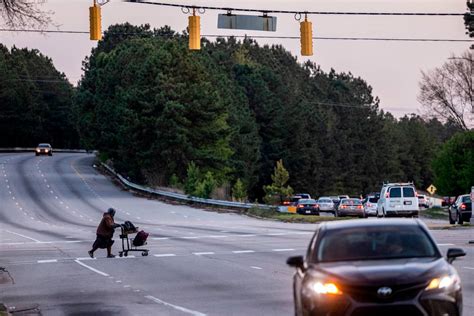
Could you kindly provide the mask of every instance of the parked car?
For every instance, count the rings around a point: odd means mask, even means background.
[[[418,200],[415,187],[412,183],[388,183],[383,185],[377,205],[377,216],[380,217],[397,216],[414,217],[418,217],[419,213],[419,209]]]
[[[316,202],[316,200],[312,199],[300,199],[296,207],[296,211],[298,214],[307,215],[319,215],[319,208]]]
[[[472,203],[471,198],[469,194],[460,195],[455,201],[448,209],[449,224],[455,224],[456,222],[461,225],[465,222],[469,222],[472,215]]]
[[[456,258],[467,255],[462,249],[455,248],[449,249],[445,260],[425,224],[418,220],[394,219],[389,221],[372,219],[365,221],[346,221],[324,222],[319,225],[309,244],[306,257],[298,256],[287,258],[287,264],[296,269],[293,279],[294,314],[298,316],[307,315],[321,316],[330,315],[444,315],[457,316],[462,315],[462,291],[461,280],[452,263]]]
[[[418,202],[420,209],[421,207],[425,208],[429,208],[429,205],[427,197],[424,195],[418,195]]]
[[[363,204],[366,216],[376,216],[377,214],[377,203],[379,199],[375,196],[368,196],[363,200]]]
[[[52,156],[53,152],[52,146],[50,144],[46,143],[40,143],[35,149],[35,156],[44,155]]]
[[[341,199],[341,202],[340,202],[336,211],[335,216],[339,217],[348,216],[353,216],[364,217],[366,216],[364,210],[364,208],[360,199],[350,198],[348,199]]]
[[[318,201],[317,201],[319,208],[319,210],[325,212],[329,212],[334,213],[335,211],[335,205],[332,199],[328,197],[320,197]]]

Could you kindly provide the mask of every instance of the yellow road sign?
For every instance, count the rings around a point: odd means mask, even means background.
[[[437,188],[432,184],[427,188],[427,192],[428,192],[432,195],[436,192]]]

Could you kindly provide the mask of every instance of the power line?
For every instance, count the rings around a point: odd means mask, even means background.
[[[374,37],[332,37],[316,36],[312,39],[319,40],[333,40],[356,41],[394,41],[417,42],[474,42],[472,39],[465,39],[419,38],[396,38]],[[217,38],[221,37],[226,38],[232,37],[237,38],[271,39],[284,39],[299,40],[300,36],[280,36],[258,35],[231,35],[221,34],[223,35],[215,34],[203,34],[202,37]],[[14,32],[37,33],[47,33],[70,34],[90,34],[86,31],[64,30],[46,30],[24,29],[0,29],[0,32]],[[117,32],[107,32],[107,34],[128,35],[144,35],[143,33]],[[151,34],[155,37],[173,37],[171,36],[163,35]]]
[[[321,11],[287,10],[265,9],[238,8],[207,6],[202,6],[183,4],[176,4],[157,2],[134,0],[125,0],[125,2],[171,7],[175,7],[191,9],[218,10],[230,12],[233,11],[266,13],[289,14],[298,14],[321,15],[361,15],[368,16],[366,15],[375,16],[463,16],[465,13],[446,13],[424,12],[349,12],[327,11]]]

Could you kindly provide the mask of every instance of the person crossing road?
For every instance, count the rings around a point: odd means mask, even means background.
[[[107,248],[107,258],[114,258],[115,256],[111,251],[114,240],[112,240],[115,228],[120,227],[120,225],[114,222],[114,217],[116,212],[113,208],[109,208],[103,215],[102,219],[97,229],[96,233],[97,237],[93,244],[92,249],[88,253],[91,258],[94,258],[94,252],[99,248],[103,249]]]

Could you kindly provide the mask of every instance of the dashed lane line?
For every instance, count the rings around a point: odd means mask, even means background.
[[[22,234],[17,233],[7,230],[3,230],[6,232],[22,237],[33,241],[37,243],[41,243],[41,241],[31,237],[26,236]],[[34,219],[33,217],[32,219]]]
[[[54,263],[59,262],[55,259],[50,259],[46,260],[38,260],[37,263]]]
[[[216,253],[214,252],[194,252],[193,254],[197,256],[206,255],[213,255]]]
[[[174,257],[177,255],[175,254],[154,254],[155,257]]]
[[[255,251],[253,250],[240,250],[236,251],[232,251],[232,253],[237,254],[251,253],[255,253]]]
[[[144,296],[144,297],[158,304],[163,305],[182,312],[188,314],[195,316],[205,316],[207,315],[200,312],[188,309],[181,306],[176,305],[169,303],[150,295],[149,295]]]
[[[90,266],[85,264],[80,260],[74,260],[75,262],[84,267],[100,275],[108,277],[110,275],[106,273],[96,269]]]
[[[295,249],[291,248],[286,248],[284,249],[272,249],[272,251],[277,252],[282,252],[291,251],[295,251]]]

